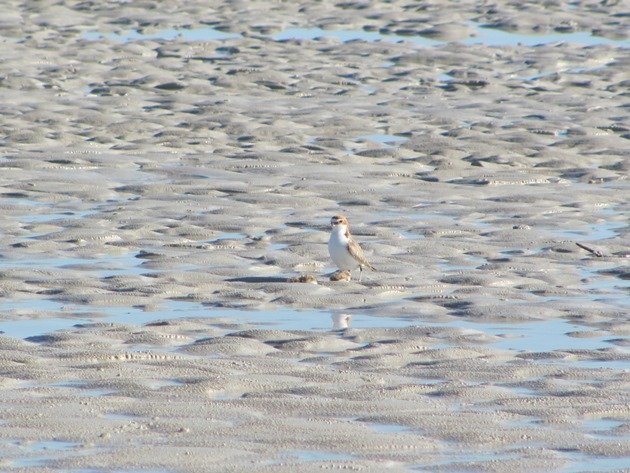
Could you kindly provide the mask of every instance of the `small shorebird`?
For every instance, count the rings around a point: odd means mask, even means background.
[[[332,230],[328,244],[329,253],[331,258],[341,271],[346,270],[350,271],[358,266],[360,270],[359,282],[361,278],[363,267],[367,267],[375,271],[375,268],[367,261],[361,248],[350,233],[348,219],[344,216],[336,215],[331,218],[331,222]]]

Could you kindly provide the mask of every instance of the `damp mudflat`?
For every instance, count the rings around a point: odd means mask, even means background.
[[[2,73],[0,185],[0,471],[126,472],[319,471],[622,471],[630,448],[628,429],[629,322],[628,129],[627,90],[628,37],[623,4],[499,4],[480,10],[464,3],[452,6],[348,2],[215,2],[211,6],[177,1],[157,6],[124,1],[113,11],[88,3],[8,2],[0,21]],[[333,268],[326,248],[331,215],[347,214],[354,235],[377,271],[353,272],[351,281],[330,281]]]

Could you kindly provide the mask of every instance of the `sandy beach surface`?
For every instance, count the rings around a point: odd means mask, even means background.
[[[630,207],[629,21],[623,2],[534,2],[232,2],[32,2],[8,1],[0,18],[0,466],[2,472],[128,473],[357,471],[366,472],[628,472],[630,445]],[[378,270],[349,281],[330,281],[334,269],[326,249],[331,215],[346,214],[369,260]]]

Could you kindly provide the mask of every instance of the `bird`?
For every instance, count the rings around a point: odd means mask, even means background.
[[[361,281],[362,272],[364,267],[369,268],[374,271],[376,270],[367,260],[364,255],[363,250],[355,240],[350,232],[348,219],[342,215],[336,215],[331,218],[332,229],[328,245],[329,253],[331,258],[341,271],[345,270],[350,271],[358,266],[360,271],[359,281]]]

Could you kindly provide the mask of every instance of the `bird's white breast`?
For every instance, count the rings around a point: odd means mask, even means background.
[[[347,249],[349,241],[345,234],[345,228],[341,227],[334,228],[331,234],[328,244],[329,253],[331,258],[340,270],[350,270],[358,266],[358,263],[350,254]]]

